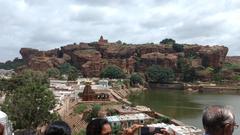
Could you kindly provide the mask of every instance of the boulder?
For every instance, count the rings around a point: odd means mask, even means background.
[[[228,48],[223,46],[201,46],[201,49],[199,51],[200,56],[202,59],[202,63],[204,67],[209,66],[214,68],[218,68],[222,67],[223,64],[228,51]]]
[[[136,47],[135,46],[125,45],[100,45],[102,46],[98,46],[98,49],[101,53],[103,57],[103,58],[108,59],[118,58],[122,59],[129,58],[135,54]]]
[[[99,61],[101,58],[101,53],[99,51],[93,50],[76,50],[72,53],[71,60],[72,62],[76,67],[81,68],[82,65],[88,61]]]
[[[154,53],[148,53],[141,56],[141,61],[139,65],[138,64],[139,71],[145,71],[149,66],[154,65],[159,65],[163,67],[169,68],[176,69],[178,57],[177,54],[167,54],[156,52],[152,52]]]
[[[33,56],[39,53],[39,50],[38,49],[26,48],[21,48],[20,51],[20,53],[22,57],[25,61],[28,61],[31,57],[32,56]]]
[[[35,70],[45,71],[50,68],[58,67],[60,65],[65,63],[65,60],[60,58],[52,57],[34,57],[30,59],[27,64],[28,68]]]
[[[100,76],[101,70],[105,68],[106,67],[108,62],[106,61],[108,60],[102,59],[101,59],[97,61],[88,61],[82,65],[81,71],[83,75],[83,76],[88,77],[96,77]]]

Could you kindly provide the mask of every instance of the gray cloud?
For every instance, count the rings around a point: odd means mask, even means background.
[[[53,0],[0,0],[1,15],[0,22],[1,26],[0,37],[0,50],[2,51],[0,61],[5,61],[19,56],[19,51],[21,47],[31,47],[45,50],[59,47],[74,42],[88,42],[95,41],[102,35],[112,41],[123,40],[121,41],[132,43],[158,42],[165,38],[173,38],[180,43],[195,43],[212,45],[217,44],[224,45],[229,47],[229,55],[239,55],[240,48],[238,46],[240,34],[240,5],[239,0],[213,0],[211,1],[205,0],[130,0]]]

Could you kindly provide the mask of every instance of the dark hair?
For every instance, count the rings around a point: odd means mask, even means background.
[[[48,126],[46,132],[45,130],[45,135],[71,135],[71,129],[67,123],[63,121],[57,121],[53,122]]]
[[[100,135],[103,127],[105,124],[109,124],[109,122],[105,119],[95,119],[91,121],[87,126],[86,135]]]
[[[221,130],[226,125],[224,124],[230,123],[234,123],[235,121],[235,117],[232,111],[229,107],[225,106],[217,105],[213,105],[204,109],[202,119],[203,126],[206,131],[206,133],[212,134],[217,132]]]
[[[4,133],[4,125],[0,123],[0,135],[3,135]]]

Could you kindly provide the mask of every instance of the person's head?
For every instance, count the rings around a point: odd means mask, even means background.
[[[111,126],[110,126],[109,122],[105,119],[96,119],[92,120],[87,126],[86,133],[86,135],[110,135],[112,132]]]
[[[0,123],[0,135],[3,135],[4,133],[4,125]]]
[[[225,106],[215,105],[211,105],[213,106],[208,106],[208,107],[204,109],[202,119],[203,126],[205,130],[206,133],[210,135],[232,135],[233,131],[234,131],[234,127],[237,126],[235,122],[235,118],[234,114],[230,108]]]
[[[45,132],[45,135],[71,135],[71,129],[67,123],[63,121],[54,121],[56,122],[52,122],[47,128]]]

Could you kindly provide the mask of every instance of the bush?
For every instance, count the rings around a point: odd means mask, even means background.
[[[121,68],[115,65],[112,65],[107,67],[101,71],[100,76],[101,78],[105,78],[116,79],[125,78],[125,75]]]
[[[161,83],[165,83],[174,79],[175,76],[173,70],[170,68],[163,68],[159,66],[155,65],[154,65],[150,67],[149,67],[146,72],[146,74],[148,78],[148,82]]]
[[[88,115],[87,120],[90,121],[94,118],[97,118],[98,116],[99,111],[101,110],[101,105],[97,104],[94,104],[91,111]]]
[[[84,104],[79,104],[74,110],[75,113],[79,114],[84,112],[87,108],[88,107]]]
[[[173,44],[172,49],[173,47],[173,51],[174,50],[177,52],[183,52],[184,50],[184,46],[181,44]]]
[[[165,39],[164,39],[159,43],[162,44],[171,44],[172,45],[176,43],[175,40],[174,40],[170,38],[169,39],[167,38]]]
[[[133,86],[136,84],[143,84],[143,78],[137,73],[135,73],[131,75],[130,80],[130,85]]]

